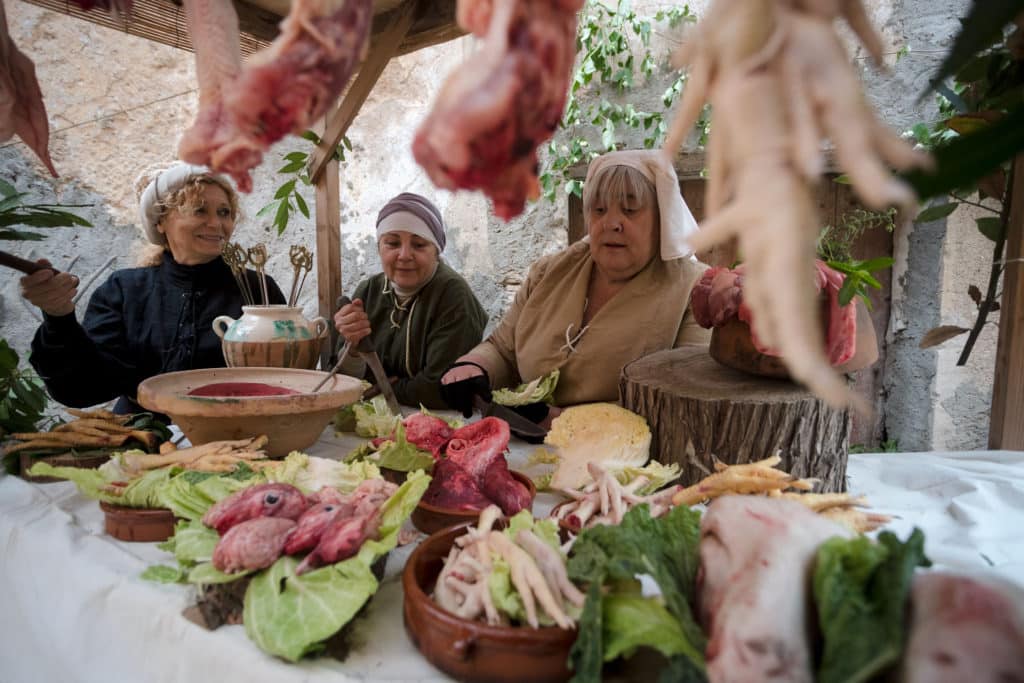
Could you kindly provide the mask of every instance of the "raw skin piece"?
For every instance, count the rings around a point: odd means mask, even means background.
[[[202,520],[205,525],[215,529],[222,536],[233,526],[257,517],[276,517],[297,520],[310,505],[302,491],[293,486],[281,483],[267,483],[244,489],[216,503],[207,511]]]
[[[270,566],[282,555],[287,539],[297,525],[292,519],[269,517],[258,517],[236,525],[227,531],[217,543],[212,560],[214,567],[225,573],[263,569]]]

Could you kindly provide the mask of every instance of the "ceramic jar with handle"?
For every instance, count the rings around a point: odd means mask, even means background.
[[[217,317],[213,322],[213,330],[222,340],[222,347],[226,364],[230,367],[277,367],[307,369],[314,369],[318,361],[322,342],[327,338],[328,322],[322,317],[317,317],[310,321],[303,316],[301,308],[282,305],[243,306],[243,315],[236,320],[226,315]]]

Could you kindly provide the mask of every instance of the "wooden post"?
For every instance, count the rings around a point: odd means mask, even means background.
[[[329,368],[329,359],[337,346],[338,334],[332,321],[335,310],[335,303],[342,291],[340,213],[339,163],[332,155],[324,166],[323,171],[315,183],[316,263],[319,314],[329,321],[329,345],[321,350],[321,367],[325,369]]]
[[[989,449],[1024,450],[1024,155],[1019,155],[1014,159],[1013,186],[1009,188],[1010,214],[1007,227],[1006,248],[1004,252],[1003,293],[1000,311],[999,332],[990,422]]]

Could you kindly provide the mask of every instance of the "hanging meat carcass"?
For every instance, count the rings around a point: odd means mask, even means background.
[[[179,157],[187,162],[205,165],[232,176],[241,191],[250,192],[253,184],[248,171],[261,164],[263,153],[284,135],[306,131],[340,95],[366,46],[373,11],[372,0],[293,0],[289,16],[281,23],[281,33],[268,48],[252,56],[243,67],[241,60],[237,17],[230,0],[186,0],[186,7],[190,33],[196,54],[199,83],[199,112],[193,125],[179,143]]]
[[[34,63],[15,46],[9,34],[4,6],[0,0],[0,142],[4,142],[16,135],[32,150],[54,177],[58,175],[50,157],[48,148],[49,136],[49,125],[40,87],[36,77]]]
[[[688,83],[664,147],[674,155],[707,100],[712,103],[715,119],[707,150],[708,174],[705,203],[707,219],[690,244],[698,252],[737,237],[745,268],[744,298],[752,313],[754,331],[762,343],[779,351],[792,376],[835,406],[853,404],[866,412],[866,404],[853,395],[827,362],[815,300],[814,275],[815,242],[820,223],[812,193],[824,166],[820,142],[827,135],[833,138],[841,165],[850,175],[853,188],[868,206],[879,210],[894,205],[907,217],[916,201],[910,188],[890,175],[888,167],[905,168],[928,165],[929,160],[880,124],[868,106],[832,23],[841,13],[875,57],[880,54],[879,41],[869,25],[859,0],[834,3],[823,0],[750,0],[740,3],[718,0],[681,50],[679,60],[691,66]]]
[[[437,186],[448,189],[482,189],[493,201],[495,214],[507,220],[521,213],[527,200],[539,196],[537,145],[550,138],[562,117],[575,56],[576,15],[583,0],[457,0],[457,20],[461,26],[482,39],[482,47],[450,75],[436,97],[433,109],[417,132],[413,144],[413,155]]]

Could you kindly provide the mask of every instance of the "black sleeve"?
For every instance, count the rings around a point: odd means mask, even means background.
[[[283,305],[287,303],[285,296],[277,284],[272,277],[267,276],[267,284],[269,300],[271,304]]]
[[[137,369],[132,365],[124,318],[123,293],[117,280],[112,278],[94,292],[81,325],[73,314],[57,317],[45,316],[32,341],[30,363],[44,382],[50,394],[57,401],[70,407],[86,407],[107,401],[122,395],[133,396],[140,378]]]
[[[283,305],[287,303],[287,299],[273,279],[267,274],[266,281],[269,301],[263,302],[262,285],[259,274],[255,270],[246,269],[246,279],[249,285],[249,289],[257,306],[266,303],[270,304]]]

